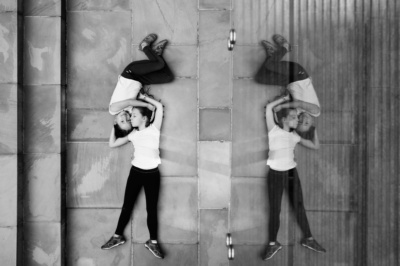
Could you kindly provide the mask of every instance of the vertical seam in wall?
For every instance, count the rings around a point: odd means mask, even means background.
[[[196,146],[197,154],[197,196],[197,233],[198,231],[197,238],[197,265],[200,265],[200,232],[201,234],[200,221],[201,216],[200,209],[200,183],[199,170],[200,140],[199,135],[200,137],[200,86],[199,82],[200,74],[200,43],[199,39],[200,15],[200,0],[198,0],[197,3],[197,59],[197,125],[196,123],[197,129],[197,148]]]

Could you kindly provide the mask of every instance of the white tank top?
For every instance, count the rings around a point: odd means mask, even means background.
[[[291,95],[294,100],[298,100],[316,105],[320,108],[320,104],[317,95],[313,86],[312,82],[313,81],[309,78],[306,79],[297,81],[290,83],[287,85],[287,89]],[[309,114],[316,117],[320,115],[320,111],[318,114]],[[300,112],[304,112],[304,110],[300,108],[298,108]]]
[[[112,116],[113,115],[117,114],[123,110],[120,110],[116,112],[111,111],[110,106],[111,108],[111,104],[117,102],[133,98],[136,99],[137,96],[141,88],[142,88],[142,84],[140,82],[130,79],[125,78],[119,75],[118,80],[118,81],[111,98],[109,106],[109,112]],[[131,106],[123,109],[128,111],[131,112],[132,107]]]
[[[144,129],[139,131],[135,130],[128,135],[128,139],[133,143],[134,149],[133,159],[131,162],[133,166],[146,170],[156,168],[161,162],[159,154],[159,149],[160,131],[152,124]]]
[[[268,133],[269,145],[269,151],[267,163],[271,169],[278,171],[286,171],[296,167],[297,165],[294,158],[294,148],[301,138],[295,131],[289,132],[282,129],[279,126],[275,125],[272,130]]]

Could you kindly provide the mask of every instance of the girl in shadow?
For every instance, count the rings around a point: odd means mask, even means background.
[[[316,131],[312,140],[308,140],[300,137],[295,130],[298,126],[298,118],[296,109],[292,108],[281,108],[277,113],[278,125],[274,119],[274,113],[273,109],[287,100],[288,95],[273,101],[266,106],[266,121],[268,132],[269,153],[267,163],[270,169],[267,176],[268,188],[268,194],[270,210],[269,223],[269,241],[263,259],[268,260],[283,247],[277,240],[277,236],[280,224],[281,199],[285,188],[288,192],[290,202],[296,213],[298,223],[303,232],[304,237],[300,244],[317,252],[325,252],[325,249],[319,245],[312,236],[309,225],[304,206],[302,190],[299,177],[296,168],[297,165],[294,159],[294,149],[298,142],[309,149],[319,149],[319,139]]]
[[[296,108],[299,118],[299,122],[296,131],[301,137],[312,140],[315,131],[314,118],[320,116],[320,104],[312,83],[312,80],[304,68],[299,64],[295,62],[281,61],[284,55],[292,50],[291,46],[283,36],[277,34],[273,36],[274,42],[278,45],[277,49],[269,42],[265,40],[261,42],[267,53],[267,57],[255,77],[256,82],[263,84],[285,86],[291,98],[287,98],[287,101],[275,107],[274,111],[277,112],[283,108]]]

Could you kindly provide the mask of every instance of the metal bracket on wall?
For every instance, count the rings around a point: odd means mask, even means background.
[[[233,242],[232,237],[230,233],[229,232],[226,236],[226,245],[228,249],[228,258],[229,260],[233,260],[235,255],[234,252]]]
[[[234,29],[231,29],[229,33],[228,44],[228,50],[231,51],[233,50],[234,46],[234,45],[236,42],[236,33]]]

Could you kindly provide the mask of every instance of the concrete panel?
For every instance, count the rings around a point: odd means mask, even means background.
[[[282,249],[272,258],[266,262],[266,261],[261,260],[265,253],[266,247],[265,245],[234,245],[235,255],[235,259],[229,263],[232,266],[240,266],[244,265],[249,266],[272,265],[281,266],[281,265],[286,266],[292,265],[291,258],[293,250],[293,246],[286,246],[284,245]]]
[[[100,265],[107,265],[126,266],[131,265],[131,252],[130,225],[127,226],[124,234],[128,241],[123,245],[110,250],[102,250],[101,246],[108,241],[113,234],[117,224],[120,213],[120,209],[69,209],[67,212],[67,217],[68,231],[66,235],[66,258],[67,260],[66,265],[73,266]]]
[[[230,28],[230,12],[204,11],[200,13],[199,37],[200,45],[200,55],[199,70],[200,106],[204,107],[231,106],[230,69],[230,59],[231,55],[226,46],[227,38]]]
[[[357,147],[349,145],[322,145],[319,151],[312,150],[298,146],[296,153],[297,167],[302,185],[306,210],[319,210],[346,211],[357,210],[357,184],[358,180],[355,177],[357,173],[354,163],[354,159],[357,155]]]
[[[18,159],[16,155],[1,155],[0,158],[1,171],[0,172],[0,226],[17,226],[17,197],[18,189],[17,191],[18,181]]]
[[[190,265],[197,265],[198,257],[198,246],[193,244],[189,245],[187,244],[183,245],[173,244],[165,244],[161,243],[160,245],[164,253],[165,257],[163,260],[156,258],[145,248],[143,244],[132,244],[133,256],[132,265],[149,266],[156,266],[160,265],[165,266]]]
[[[232,172],[233,176],[249,176],[264,177],[266,173],[266,162],[268,154],[268,144],[267,131],[265,119],[265,107],[268,101],[272,99],[280,93],[281,86],[268,86],[257,84],[253,80],[243,79],[238,80],[234,80],[233,95],[233,114],[232,125],[233,135]]]
[[[68,108],[107,108],[118,78],[125,66],[131,62],[130,36],[131,16],[131,12],[69,12],[67,18],[68,23],[67,32],[68,37],[67,50],[68,57],[67,62],[69,88],[68,86],[67,103]]]
[[[159,240],[163,243],[178,243],[193,244],[197,243],[197,237],[198,230],[197,226],[198,218],[198,213],[197,209],[198,203],[198,191],[196,178],[181,177],[171,177],[169,178],[161,177],[161,182],[160,195],[158,205],[159,235]],[[133,225],[132,230],[134,241],[143,243],[149,239],[149,235],[146,222],[147,218],[147,214],[145,208],[145,198],[143,192],[138,199],[133,215]]]
[[[226,235],[228,228],[228,210],[200,210],[200,252],[199,250],[200,257],[200,265],[229,265],[227,258]]]
[[[168,65],[175,77],[180,78],[188,78],[197,79],[198,73],[198,50],[197,46],[179,45],[168,45],[165,49],[163,53],[163,57],[165,61]],[[142,52],[138,50],[138,45],[133,45],[132,48],[133,52],[132,52],[134,60],[142,60],[147,59],[146,55]],[[156,42],[164,39],[164,36],[159,36]],[[173,81],[177,83],[177,80]]]
[[[61,16],[61,10],[62,12],[61,0],[38,0],[34,1],[24,1],[24,15],[27,16]]]
[[[266,39],[276,33],[284,34],[285,36],[289,36],[290,10],[290,1],[288,0],[281,1],[271,0],[262,1],[244,0],[233,0],[232,3],[233,7],[232,16],[233,24],[238,36],[237,41],[238,45],[247,44],[255,45],[259,43],[261,39]],[[263,35],[268,32],[267,36]]]
[[[231,180],[230,181],[231,169],[231,143],[225,142],[199,142],[199,170],[200,200],[200,208],[208,208],[213,209],[228,208],[230,200]]]
[[[25,181],[24,184],[24,221],[35,222],[61,222],[61,195],[62,191],[61,184],[61,158],[60,154],[53,154],[49,155],[39,154],[32,154],[30,155],[25,155],[24,162]]]
[[[30,85],[41,84],[61,84],[61,36],[60,32],[61,26],[61,17],[25,17],[25,31],[24,52],[25,56],[24,71],[24,84]]]
[[[29,222],[24,224],[24,256],[23,261],[25,266],[58,265],[63,265],[62,260],[62,254],[61,227],[61,223],[31,223]]]
[[[0,83],[17,83],[18,65],[18,45],[17,41],[18,35],[18,18],[16,12],[8,12],[6,13],[2,13],[0,17],[0,29],[1,27],[0,36],[1,45],[0,52],[0,69],[2,70],[0,73]],[[8,5],[4,4],[3,8],[5,9],[10,8],[14,5]]]
[[[108,110],[100,110],[78,109],[73,109],[67,111],[67,141],[99,141],[108,142],[110,134],[114,122],[114,116],[109,114]]]
[[[198,5],[198,1],[174,0],[167,0],[162,2],[155,0],[145,1],[137,0],[133,0],[132,4],[133,14],[133,43],[139,44],[145,35],[154,32],[164,39],[168,39],[173,44],[186,44],[197,45],[197,37],[198,15],[197,11]]]
[[[44,86],[24,86],[24,130],[24,153],[59,153],[61,150],[61,101],[62,97],[61,92],[61,87],[58,85],[48,85]]]
[[[0,120],[5,126],[0,127],[0,154],[8,154],[12,153],[14,154],[18,152],[18,141],[19,130],[18,119],[18,85],[14,84],[0,84]]]
[[[2,249],[1,247],[0,251],[1,264],[7,266],[18,265],[17,260],[17,227],[0,227],[0,245],[2,245]]]
[[[236,244],[266,244],[268,240],[268,229],[269,211],[267,187],[267,180],[264,178],[233,178],[232,183],[231,210],[231,228],[232,236]],[[290,224],[293,223],[293,215],[290,210],[288,198],[286,193],[284,193],[282,200],[280,220],[280,228],[277,239],[281,243],[285,245],[292,244],[293,240],[293,233]]]
[[[67,146],[67,167],[66,171],[67,193],[67,207],[115,207],[120,208],[122,205],[126,182],[131,167],[132,145],[129,143],[121,148],[111,149],[107,143],[69,143]]]
[[[355,239],[355,231],[356,213],[336,212],[308,212],[307,214],[310,224],[311,230],[315,239],[327,250],[327,253],[318,253],[301,246],[300,244],[296,244],[295,246],[293,255],[297,265],[354,265],[355,261],[354,247]],[[299,230],[297,230],[297,242],[299,242],[302,237]]]
[[[204,9],[219,10],[230,10],[231,8],[231,1],[229,0],[200,0],[199,3],[199,7],[202,11]]]
[[[208,108],[206,109],[200,109],[200,127],[199,138],[200,140],[213,141],[219,140],[220,141],[227,141],[231,140],[231,113],[230,109],[214,109]]]
[[[189,79],[177,79],[173,83],[156,85],[151,85],[151,94],[154,94],[156,99],[160,99],[164,106],[164,118],[161,133],[161,137],[160,148],[162,164],[160,166],[160,170],[163,176],[193,176],[197,175],[197,81]]]
[[[70,11],[126,11],[131,10],[131,8],[129,0],[111,0],[113,1],[107,0],[70,0],[68,1],[67,2],[67,10]]]
[[[16,12],[18,7],[18,2],[14,0],[3,0],[1,5],[0,6],[0,12],[3,12],[12,11]]]

